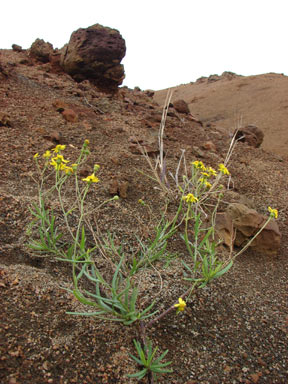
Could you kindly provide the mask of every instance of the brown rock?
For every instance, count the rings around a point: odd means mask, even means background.
[[[63,70],[60,64],[61,58],[61,51],[57,51],[52,53],[49,55],[49,60],[51,67],[52,71],[57,73],[62,72],[63,72]]]
[[[69,43],[65,48],[61,57],[61,65],[65,72],[71,75],[78,82],[88,79],[99,87],[105,90],[115,90],[122,82],[124,78],[124,67],[120,63],[126,52],[126,48],[125,41],[117,30],[96,24],[85,29],[81,28],[72,33]]]
[[[122,181],[124,182],[120,183],[119,189],[119,193],[120,197],[125,199],[126,197],[127,199],[127,193],[129,185],[130,184],[126,181]]]
[[[21,46],[16,44],[12,44],[12,47],[13,51],[17,52],[21,52],[22,51],[22,47]]]
[[[233,203],[228,206],[226,212],[217,215],[216,226],[217,232],[219,236],[223,240],[226,245],[230,246],[232,239],[234,239],[233,243],[237,246],[245,246],[250,239],[257,233],[267,220],[267,218],[260,214],[255,210],[249,208],[243,204],[237,203]],[[258,251],[267,254],[275,254],[279,249],[281,236],[277,222],[273,219],[253,241],[249,246]]]
[[[110,182],[109,190],[109,194],[113,196],[117,195],[118,193],[118,187],[119,189],[118,181],[116,180],[112,180],[111,184]]]
[[[68,109],[69,108],[68,104],[61,100],[58,99],[52,102],[54,103],[52,103],[53,107],[57,110],[56,111],[61,113],[62,112],[66,109]]]
[[[262,144],[264,138],[264,134],[262,130],[256,126],[254,125],[249,125],[245,127],[240,129],[239,129],[236,135],[236,140],[237,138],[240,142],[244,142],[246,143],[250,146],[257,148]]]
[[[11,127],[11,122],[9,116],[5,113],[0,112],[0,126]]]
[[[33,43],[30,48],[30,56],[41,62],[45,63],[49,62],[49,58],[52,53],[53,55],[53,48],[52,44],[41,39],[36,39]]]
[[[173,106],[177,112],[185,114],[189,114],[190,112],[190,110],[188,104],[183,100],[177,100],[173,102]]]
[[[73,123],[78,122],[78,116],[74,110],[70,109],[65,109],[62,113],[63,118],[68,122],[69,122]]]
[[[113,196],[118,195],[122,198],[126,199],[127,197],[127,193],[129,185],[130,184],[126,181],[118,182],[118,180],[114,179],[110,184],[109,190],[109,194]]]
[[[212,141],[208,141],[206,142],[202,145],[202,147],[203,149],[211,151],[216,151],[216,147],[214,143]]]
[[[62,140],[62,136],[61,132],[59,132],[55,130],[53,131],[49,134],[44,134],[43,137],[44,138],[47,140],[48,140],[56,144],[60,144]]]
[[[51,139],[51,141],[56,143],[59,144],[61,142],[62,136],[61,132],[55,130],[53,131],[52,131],[50,135]]]

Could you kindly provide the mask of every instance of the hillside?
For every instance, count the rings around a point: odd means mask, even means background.
[[[78,302],[72,292],[71,263],[58,261],[45,254],[41,257],[26,246],[31,232],[27,231],[32,219],[29,207],[38,201],[36,160],[43,164],[42,155],[59,145],[66,145],[65,156],[75,162],[85,140],[89,140],[90,156],[86,165],[79,170],[80,180],[91,174],[95,163],[100,164],[99,182],[92,186],[87,195],[88,212],[101,205],[93,216],[93,229],[104,236],[114,233],[116,246],[123,243],[124,251],[131,258],[140,246],[136,237],[145,243],[155,235],[155,226],[165,210],[167,199],[155,181],[148,177],[152,173],[137,144],[145,148],[153,164],[158,152],[158,134],[165,91],[158,91],[153,100],[150,93],[123,87],[112,93],[105,92],[87,80],[78,82],[50,62],[42,63],[31,58],[28,51],[0,50],[0,278],[1,336],[0,381],[4,384],[66,384],[135,383],[126,376],[137,371],[137,365],[128,354],[136,354],[133,342],[139,332],[137,322],[130,326],[91,317],[77,317],[66,313],[70,311],[87,311],[86,307]],[[230,189],[225,196],[222,211],[229,202],[243,202],[266,216],[268,205],[279,210],[278,224],[282,235],[280,248],[276,254],[266,254],[249,249],[237,259],[229,272],[192,296],[184,312],[178,315],[174,312],[154,324],[148,335],[162,353],[169,348],[166,360],[172,362],[173,372],[159,377],[159,383],[175,384],[252,383],[287,384],[288,284],[288,217],[287,212],[288,190],[288,166],[285,148],[288,138],[287,129],[288,81],[286,77],[270,74],[256,77],[224,79],[211,83],[206,82],[177,87],[173,96],[188,100],[192,112],[203,124],[170,108],[166,123],[164,141],[167,168],[175,173],[182,149],[188,162],[199,160],[216,169],[224,160],[232,138],[222,129],[233,130],[236,118],[242,115],[244,122],[257,124],[265,133],[263,148],[254,148],[238,142],[228,167],[231,174]],[[170,307],[183,292],[183,265],[180,258],[189,263],[189,255],[177,232],[168,248],[171,256],[143,269],[138,280],[142,305],[155,299],[155,308],[161,310]],[[114,258],[103,259],[99,251],[97,261],[104,277],[115,267]],[[72,182],[65,193],[65,202],[70,208],[75,203],[74,186]],[[56,197],[47,205],[57,213],[61,208]],[[168,216],[172,214],[176,204],[172,201],[168,206]],[[79,216],[71,211],[68,216],[77,223]],[[101,206],[115,195],[120,197]],[[213,147],[204,145],[212,141]],[[153,382],[143,379],[140,383]]]
[[[224,128],[227,133],[232,132],[240,125],[245,126],[249,124],[256,125],[264,131],[265,136],[262,148],[273,153],[278,154],[287,159],[287,151],[288,139],[287,132],[288,110],[288,77],[280,74],[276,74],[272,73],[245,77],[228,73],[221,76],[214,75],[207,78],[201,78],[194,83],[178,86],[173,88],[174,92],[173,99],[184,99],[188,104],[192,113],[204,123],[213,123],[216,127]],[[164,101],[168,90],[156,91],[154,98],[161,106]]]

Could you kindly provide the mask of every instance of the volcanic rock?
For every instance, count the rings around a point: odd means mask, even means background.
[[[30,56],[43,63],[48,63],[50,55],[53,54],[53,46],[50,42],[46,42],[42,39],[36,39],[33,43],[30,48]]]
[[[126,48],[125,41],[117,30],[96,24],[87,28],[81,28],[72,33],[69,42],[63,50],[60,63],[64,71],[73,77],[75,81],[80,82],[84,80],[88,80],[92,82],[100,88],[106,90],[115,90],[122,82],[125,76],[124,71],[124,67],[120,63],[126,52]]]
[[[17,52],[21,52],[22,51],[22,47],[21,46],[16,44],[12,44],[12,47],[13,51]]]
[[[173,102],[173,106],[177,112],[185,114],[189,114],[190,112],[188,104],[183,100],[177,100]]]
[[[257,148],[262,144],[264,137],[264,133],[261,129],[254,125],[247,125],[247,126],[238,130],[236,136],[236,140],[237,138],[240,142],[244,142],[246,143],[250,146]]]

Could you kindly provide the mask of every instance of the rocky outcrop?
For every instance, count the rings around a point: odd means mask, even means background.
[[[267,220],[267,218],[260,214],[255,210],[249,208],[243,204],[237,203],[233,203],[228,206],[225,213],[220,213],[217,215],[216,226],[217,232],[219,236],[227,246],[234,245],[238,247],[244,247],[251,238],[257,233]],[[279,249],[281,236],[277,222],[275,220],[271,220],[258,236],[254,239],[250,246],[257,251],[267,254],[275,254]]]
[[[52,44],[41,39],[36,39],[33,43],[30,48],[30,57],[34,58],[39,61],[43,63],[48,63],[49,61],[50,55],[53,54],[53,46]]]
[[[115,90],[123,82],[124,76],[124,67],[120,63],[126,52],[126,48],[125,41],[117,30],[96,24],[85,29],[81,28],[72,33],[69,43],[62,50],[62,54],[60,63],[64,71],[73,77],[76,81],[80,82],[84,80],[89,80],[99,87],[105,90]]]
[[[250,146],[257,148],[262,144],[264,137],[264,133],[261,129],[254,125],[247,125],[246,127],[242,128],[237,131],[236,137],[239,141],[247,143]]]

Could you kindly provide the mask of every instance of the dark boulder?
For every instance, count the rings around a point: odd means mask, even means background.
[[[125,41],[117,30],[96,24],[87,28],[81,28],[71,34],[69,43],[61,50],[62,54],[60,63],[64,71],[73,77],[75,81],[80,82],[84,80],[88,80],[104,90],[115,90],[123,81],[125,77],[123,64],[120,64],[126,52],[126,48]]]

